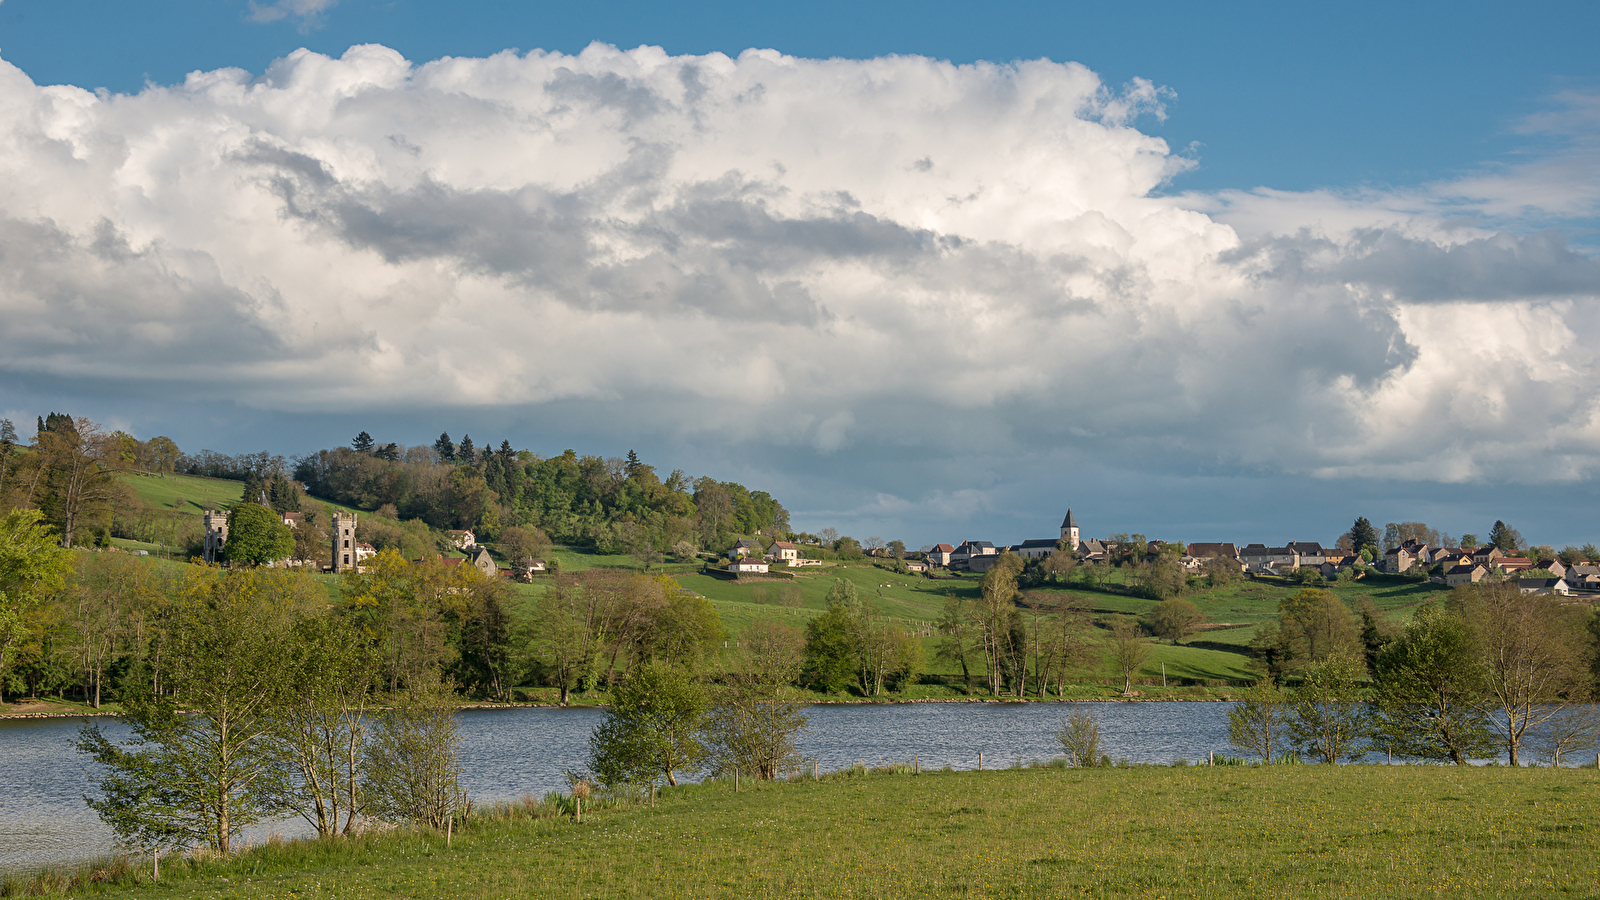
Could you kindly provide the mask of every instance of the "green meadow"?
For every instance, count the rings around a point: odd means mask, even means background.
[[[603,802],[576,824],[566,798],[477,812],[456,831],[448,849],[443,834],[404,831],[370,834],[352,841],[269,844],[225,860],[167,861],[161,883],[150,884],[148,862],[85,868],[71,894],[139,898],[575,898],[1023,898],[1100,897],[1197,898],[1399,898],[1600,897],[1600,783],[1594,770],[1359,766],[1041,768],[913,774],[904,766],[757,785],[716,782],[666,790],[656,804]],[[68,887],[65,873],[38,878],[34,887]]]

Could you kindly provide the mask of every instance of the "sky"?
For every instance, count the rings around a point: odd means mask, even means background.
[[[1600,370],[1596,297],[1600,297],[1600,6],[1591,3],[1267,5],[1011,3],[575,4],[345,0],[0,0],[0,411],[27,435],[36,416],[60,410],[198,451],[305,453],[368,431],[381,442],[428,443],[442,431],[549,453],[625,454],[769,491],[791,510],[794,527],[924,543],[1051,537],[1069,505],[1089,535],[1136,531],[1170,540],[1333,541],[1357,515],[1482,535],[1501,518],[1538,543],[1599,542]]]

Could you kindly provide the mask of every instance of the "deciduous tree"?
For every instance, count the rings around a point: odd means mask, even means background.
[[[1565,701],[1589,699],[1588,669],[1593,656],[1575,612],[1561,608],[1553,597],[1521,593],[1514,583],[1457,588],[1450,602],[1471,631],[1483,685],[1483,703],[1490,711],[1490,721],[1506,752],[1508,765],[1519,766],[1524,738],[1560,713]]]
[[[262,565],[290,558],[296,549],[293,529],[283,523],[281,515],[263,506],[252,503],[242,503],[230,511],[228,519],[228,539],[223,549],[223,555],[229,562],[247,565]]]
[[[55,544],[55,530],[42,521],[43,517],[39,510],[15,509],[0,515],[0,699],[3,699],[4,674],[10,651],[28,635],[28,618],[50,592],[63,584],[71,564],[70,554]]]
[[[1131,693],[1131,679],[1143,666],[1149,655],[1150,648],[1138,624],[1128,619],[1118,618],[1111,624],[1111,656],[1114,668],[1124,677],[1124,694]]]
[[[1264,763],[1271,764],[1287,742],[1288,714],[1287,698],[1271,679],[1261,679],[1237,702],[1227,711],[1229,743],[1241,751],[1255,755]]]
[[[456,718],[456,696],[449,682],[415,684],[395,698],[391,706],[378,716],[366,753],[364,790],[369,814],[384,822],[421,824],[442,830],[465,806],[466,796],[460,785],[459,739]]]
[[[1376,727],[1384,744],[1398,754],[1414,758],[1450,761],[1460,766],[1494,749],[1495,743],[1483,706],[1483,672],[1471,630],[1458,617],[1431,603],[1419,609],[1402,636],[1378,654],[1375,667]]]
[[[1366,668],[1358,657],[1348,651],[1325,657],[1305,667],[1303,681],[1294,691],[1287,733],[1296,750],[1316,761],[1330,764],[1359,758],[1365,755],[1370,726],[1365,707],[1355,696]]]
[[[678,774],[693,774],[703,766],[708,755],[702,736],[709,699],[704,688],[691,673],[661,660],[636,666],[622,683],[613,689],[606,720],[597,726],[590,740],[589,766],[603,785],[614,786],[627,784],[648,785],[663,780],[669,785],[678,785]]]
[[[1197,605],[1190,601],[1182,599],[1169,599],[1157,604],[1148,615],[1148,620],[1151,631],[1159,637],[1167,638],[1175,645],[1190,635],[1205,621],[1205,614]]]
[[[123,699],[123,718],[134,734],[128,747],[112,743],[98,725],[85,727],[76,746],[101,766],[93,779],[99,795],[88,803],[124,840],[144,846],[190,846],[203,843],[223,853],[230,852],[235,833],[273,812],[271,798],[279,791],[274,736],[290,685],[281,662],[282,639],[292,620],[325,601],[325,595],[309,578],[284,571],[249,570],[218,577],[198,568],[188,576],[163,648],[162,694],[133,690]]]

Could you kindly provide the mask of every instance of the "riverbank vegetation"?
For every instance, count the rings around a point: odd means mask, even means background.
[[[368,832],[347,841],[272,842],[225,858],[206,855],[162,860],[161,881],[151,884],[148,857],[8,880],[0,893],[19,896],[34,889],[109,897],[510,897],[1061,897],[1423,897],[1592,896],[1600,853],[1600,784],[1593,770],[1358,766],[1222,766],[1210,767],[1027,768],[988,772],[921,772],[901,766],[739,786],[730,779],[666,789],[650,800],[595,797],[577,824],[567,797],[473,810],[449,836],[432,830]]]

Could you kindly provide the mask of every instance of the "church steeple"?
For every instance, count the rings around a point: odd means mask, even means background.
[[[1067,544],[1070,549],[1076,549],[1079,543],[1080,529],[1069,507],[1060,529],[1061,540]]]

